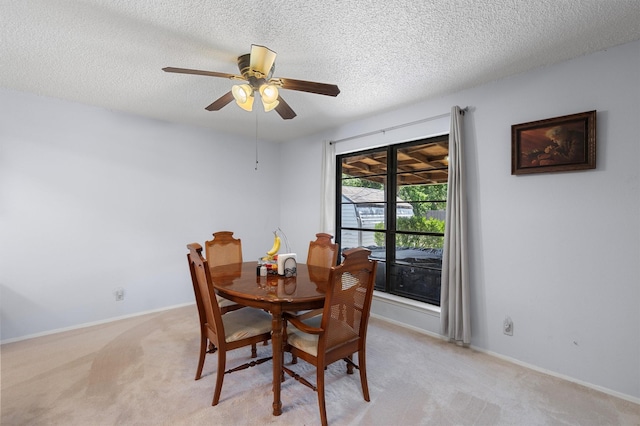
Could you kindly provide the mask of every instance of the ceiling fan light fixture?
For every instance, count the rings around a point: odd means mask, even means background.
[[[250,53],[240,55],[237,59],[237,65],[241,75],[212,71],[170,67],[161,68],[166,72],[199,75],[223,78],[249,83],[233,85],[231,90],[223,95],[204,109],[208,111],[218,111],[235,100],[238,106],[247,111],[252,111],[257,91],[260,96],[265,112],[275,110],[282,119],[289,120],[296,117],[296,113],[279,94],[279,89],[291,90],[335,97],[341,92],[336,84],[330,84],[285,78],[272,78],[275,68],[276,53],[264,46],[252,44]]]
[[[268,103],[264,101],[264,98],[262,101],[265,113],[266,112],[268,112],[272,110],[279,105],[280,102],[277,100],[273,101],[275,102]]]
[[[272,103],[278,100],[279,94],[278,89],[275,85],[263,84],[259,89],[263,102],[268,103]]]
[[[232,93],[235,100],[238,105],[243,109],[247,111],[252,111],[252,108],[254,100],[253,93],[253,89],[247,84],[243,84],[239,85],[234,85],[232,88]]]
[[[265,112],[269,112],[279,105],[279,94],[278,89],[276,86],[265,84],[260,86],[259,90],[261,98]]]

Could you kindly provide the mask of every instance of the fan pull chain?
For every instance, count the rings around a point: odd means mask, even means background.
[[[258,169],[258,122],[257,111],[255,115],[256,119],[256,123],[255,142],[256,162],[255,167],[255,171],[259,170]]]

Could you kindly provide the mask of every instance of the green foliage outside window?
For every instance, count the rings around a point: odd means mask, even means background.
[[[342,185],[352,187],[363,187],[377,189],[384,189],[384,186],[380,183],[365,179],[352,177],[343,173],[342,178],[343,178]]]
[[[443,208],[438,205],[447,200],[447,184],[434,184],[432,185],[422,185],[404,186],[399,189],[398,194],[399,198],[412,204],[415,216],[426,216],[426,212],[429,210],[437,210]]]
[[[397,218],[397,230],[406,230],[444,234],[445,221],[434,218],[427,218],[420,216],[414,216],[407,218]],[[443,248],[443,237],[439,236],[410,234],[396,234],[396,247],[427,248]],[[377,245],[381,247],[386,245],[384,233],[376,233],[374,238]],[[384,229],[384,223],[379,223],[375,225],[375,229]]]
[[[444,234],[445,221],[431,217],[427,218],[427,211],[442,210],[447,198],[447,184],[434,184],[430,185],[411,185],[403,186],[398,189],[398,198],[412,205],[414,217],[397,217],[397,229],[402,231]],[[396,247],[426,248],[443,248],[443,236],[408,234],[396,234]],[[384,185],[366,179],[356,178],[343,174],[343,185],[346,186],[384,189]],[[375,233],[375,243],[380,247],[386,246],[384,233]],[[384,223],[377,223],[374,228],[378,230],[384,230]]]

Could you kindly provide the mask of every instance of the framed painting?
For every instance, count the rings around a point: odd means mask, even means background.
[[[596,110],[586,112],[525,123],[512,125],[512,162],[511,175],[538,173],[570,171],[588,169],[594,169],[596,165]]]

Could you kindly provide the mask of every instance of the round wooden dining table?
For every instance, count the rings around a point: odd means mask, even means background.
[[[282,404],[280,396],[283,360],[283,311],[296,311],[322,308],[324,304],[325,292],[331,269],[297,263],[296,275],[289,277],[276,275],[258,276],[256,261],[211,267],[211,276],[215,290],[221,296],[240,304],[265,310],[271,313],[272,317],[273,377],[273,415],[279,416],[282,412]]]

